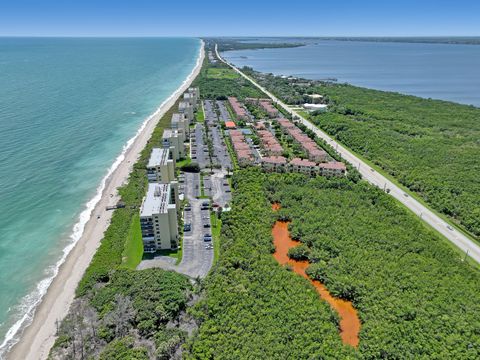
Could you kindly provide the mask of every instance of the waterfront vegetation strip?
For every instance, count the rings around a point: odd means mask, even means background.
[[[152,148],[161,145],[162,141],[163,130],[169,126],[171,118],[178,105],[178,102],[167,111],[158,123],[145,149],[142,151],[138,160],[133,166],[132,171],[126,184],[118,190],[125,208],[116,209],[112,217],[111,223],[107,230],[99,248],[95,254],[80,283],[76,292],[77,296],[81,296],[86,294],[90,290],[99,282],[108,282],[110,272],[119,267],[122,263],[122,254],[125,249],[134,249],[137,245],[128,243],[138,241],[136,236],[129,236],[130,231],[140,207],[148,185],[146,173],[146,167]],[[135,268],[137,264],[132,262],[129,267]],[[136,257],[136,261],[141,260]]]
[[[147,359],[153,356],[170,356],[184,339],[186,334],[177,328],[166,328],[167,322],[174,319],[185,308],[191,286],[186,276],[158,269],[135,270],[143,255],[143,246],[139,224],[138,212],[148,184],[146,173],[146,165],[152,149],[161,145],[163,130],[169,126],[170,120],[178,105],[178,100],[162,117],[155,128],[150,139],[134,165],[126,184],[118,189],[125,207],[115,210],[110,224],[98,249],[77,288],[75,300],[65,320],[61,323],[57,340],[51,351],[52,356],[67,357],[80,352],[97,356],[104,359],[134,357],[140,359]],[[176,256],[181,259],[181,252]]]
[[[332,112],[314,117],[314,122],[323,129],[394,177],[403,185],[418,195],[435,209],[474,235],[478,240],[480,236],[480,184],[477,176],[480,172],[480,109],[474,107],[446,102],[421,99],[416,97],[365,89],[345,85],[325,86],[319,88],[332,104]],[[370,140],[366,141],[367,135]]]
[[[266,174],[254,168],[234,172],[233,180],[235,195],[232,204],[232,211],[223,215],[222,240],[222,256],[204,284],[206,298],[195,308],[196,315],[202,322],[197,337],[189,346],[191,358],[219,357],[232,358],[239,354],[251,356],[298,358],[454,358],[475,359],[480,356],[479,326],[480,322],[480,272],[466,263],[439,235],[384,192],[362,180],[356,182],[345,178],[328,179],[323,177],[310,178],[299,174]],[[270,231],[275,219],[289,220],[291,236],[301,242],[301,256],[312,262],[307,271],[309,276],[322,282],[334,296],[352,301],[362,321],[359,346],[357,352],[341,346],[337,329],[338,319],[322,302],[304,279],[299,279],[272,261],[273,246]],[[281,202],[282,208],[276,213],[270,212],[270,203]]]

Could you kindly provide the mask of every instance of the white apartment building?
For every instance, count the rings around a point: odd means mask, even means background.
[[[174,249],[178,247],[178,227],[177,212],[179,203],[177,198],[178,188],[177,183],[166,184],[150,183],[148,186],[148,190],[141,207],[140,214],[140,220],[144,252],[149,253],[154,253],[158,250],[167,249]]]
[[[196,97],[193,93],[187,92],[183,94],[183,101],[187,102],[192,106],[194,110],[197,110],[197,99]]]
[[[181,131],[185,134],[185,140],[189,134],[189,122],[185,115],[180,113],[175,113],[172,115],[171,124],[171,128],[174,129]]]
[[[189,123],[193,123],[194,119],[194,109],[192,105],[187,101],[180,101],[179,104],[178,108],[178,112],[184,114],[187,119]]]
[[[147,171],[148,181],[151,182],[168,183],[175,180],[175,159],[173,159],[169,148],[153,148],[147,166]]]
[[[171,149],[173,159],[178,160],[185,157],[185,146],[184,142],[185,140],[184,133],[174,129],[165,129],[162,136],[162,144],[163,148]]]

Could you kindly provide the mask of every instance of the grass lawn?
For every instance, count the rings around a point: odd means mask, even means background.
[[[211,213],[210,217],[211,219],[211,232],[213,240],[214,254],[214,258],[213,262],[214,264],[218,261],[220,253],[220,236],[222,224],[221,220],[217,218],[215,213]]]
[[[188,156],[184,159],[176,162],[176,166],[177,168],[181,168],[182,166],[189,165],[191,162],[192,161],[190,157]]]
[[[203,108],[203,104],[202,106],[199,106],[197,111],[196,114],[196,121],[201,123],[205,121],[205,117]]]
[[[207,73],[207,78],[214,79],[235,79],[240,77],[240,75],[229,68],[208,68]]]
[[[138,214],[133,216],[128,235],[125,245],[122,258],[122,265],[132,270],[136,269],[137,265],[141,262],[143,254],[143,244],[139,216]]]
[[[227,136],[224,136],[224,140],[229,154],[232,162],[233,169],[231,169],[232,171],[240,169],[238,164],[237,159],[234,152],[233,147],[230,140]]]

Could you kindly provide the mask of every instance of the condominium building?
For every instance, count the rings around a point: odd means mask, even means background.
[[[296,172],[305,174],[310,176],[314,176],[318,174],[319,169],[316,163],[305,159],[295,158],[290,161],[289,166],[291,172]]]
[[[287,165],[287,161],[285,157],[281,156],[273,156],[269,157],[263,157],[261,163],[262,169],[268,172],[284,172],[287,170],[286,165]]]
[[[178,160],[185,157],[185,149],[184,140],[185,142],[184,134],[174,129],[165,129],[162,136],[162,144],[163,148],[171,149],[173,159]]]
[[[274,118],[277,116],[278,116],[279,111],[271,104],[271,101],[264,101],[264,100],[259,102],[260,106],[265,110],[270,118]]]
[[[236,97],[228,97],[228,100],[231,107],[232,108],[237,120],[248,120],[248,117],[246,111],[243,107],[239,102]]]
[[[174,113],[172,116],[171,123],[171,128],[174,129],[181,131],[185,134],[185,139],[189,134],[189,129],[190,131],[189,125],[189,121],[185,115],[185,114],[178,113]]]
[[[195,111],[197,108],[197,100],[196,96],[193,93],[187,92],[183,94],[183,101],[185,101],[189,103],[193,108]]]
[[[184,114],[187,119],[189,123],[193,123],[194,119],[194,109],[192,105],[187,101],[181,101],[179,102],[178,111],[179,113]]]
[[[325,176],[341,176],[345,175],[346,171],[346,167],[344,163],[335,161],[324,163],[319,164],[319,169],[320,175]]]
[[[153,148],[147,166],[147,174],[149,182],[153,182],[168,183],[174,180],[175,176],[175,159],[173,159],[169,148]]]
[[[177,216],[178,204],[176,183],[165,184],[153,183],[148,184],[148,190],[141,207],[140,214],[140,220],[142,237],[145,253],[154,253],[158,250],[167,249],[174,249],[178,247],[178,223]]]
[[[188,89],[188,93],[192,94],[194,97],[196,102],[198,102],[199,98],[200,98],[200,94],[199,89],[198,87],[191,87]]]

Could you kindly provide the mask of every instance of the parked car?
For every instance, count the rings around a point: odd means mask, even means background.
[[[203,225],[204,228],[210,228],[211,226],[209,222],[205,222]]]
[[[187,203],[184,209],[186,211],[191,211],[191,206],[188,202],[188,205]]]
[[[207,233],[208,234],[204,234],[203,239],[206,243],[207,242],[212,241],[212,237],[211,235]]]
[[[184,231],[191,231],[191,224],[187,223],[185,224],[184,225]]]

